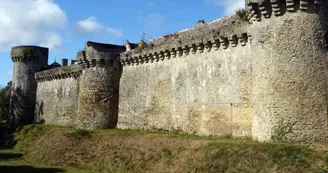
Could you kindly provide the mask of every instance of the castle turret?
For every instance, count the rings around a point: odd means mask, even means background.
[[[121,46],[91,42],[87,42],[85,46],[85,51],[78,52],[77,60],[83,70],[80,78],[79,95],[79,106],[78,115],[76,123],[76,126],[80,128],[93,129],[115,128],[117,123],[118,115],[118,104],[119,82],[121,71],[120,63],[118,59],[120,53],[125,51],[125,46]]]
[[[328,67],[327,60],[328,59],[324,41],[324,33],[328,31],[328,1],[309,1],[305,0],[269,1],[249,0],[256,3],[248,4],[251,14],[253,24],[249,28],[249,32],[252,33],[253,80],[253,91],[252,98],[254,105],[254,115],[252,133],[253,138],[262,141],[276,140],[305,141],[310,141],[324,139],[327,135],[327,107],[328,103],[327,86]]]
[[[35,46],[17,46],[11,48],[11,57],[14,63],[12,90],[10,110],[10,122],[14,124],[26,124],[34,122],[34,110],[36,99],[36,93],[37,83],[34,77],[35,72],[39,71],[43,66],[47,65],[48,59],[48,48],[46,48]]]

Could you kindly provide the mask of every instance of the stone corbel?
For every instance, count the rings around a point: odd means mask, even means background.
[[[171,57],[174,58],[175,58],[177,53],[176,52],[175,48],[172,48],[170,52]]]
[[[201,41],[201,43],[198,43],[197,46],[197,50],[201,53],[203,53],[204,49],[204,45]]]
[[[247,17],[249,22],[252,23],[252,19],[254,16],[255,12],[253,8],[252,3],[247,3],[247,6],[249,9]]]
[[[218,50],[220,46],[220,42],[219,39],[215,39],[211,41],[212,45],[212,47],[215,49],[213,50]]]
[[[82,69],[85,69],[84,62],[83,64],[82,60],[79,60],[78,63]]]
[[[180,57],[183,55],[183,51],[181,47],[179,47],[175,50],[177,50],[178,57],[179,55]]]
[[[88,68],[90,67],[89,61],[85,59],[82,60],[85,67]]]
[[[154,52],[154,56],[153,56],[156,62],[160,61],[159,60],[159,54],[156,52]]]
[[[148,63],[149,61],[148,57],[149,56],[145,55],[142,57],[144,63]]]
[[[134,65],[138,65],[139,64],[139,60],[137,56],[135,57],[134,57],[133,61]]]
[[[125,64],[128,66],[130,66],[130,62],[129,59],[125,59]]]
[[[300,0],[300,10],[305,11],[309,10],[308,9],[308,0]]]
[[[229,42],[227,37],[221,37],[220,40],[221,46],[222,44],[223,49],[227,49],[229,45]]]
[[[280,0],[271,0],[271,3],[273,11],[275,15],[276,16],[280,16],[282,14],[281,9],[281,4]]]
[[[288,12],[295,12],[296,10],[295,4],[295,0],[286,0],[286,7]]]
[[[186,55],[188,55],[190,50],[189,46],[187,44],[183,49],[183,53]]]
[[[152,64],[154,61],[154,57],[152,53],[149,53],[148,58]]]
[[[211,51],[212,45],[211,41],[207,41],[204,45],[206,51],[209,52]]]
[[[191,51],[192,54],[195,54],[197,52],[197,48],[195,44],[191,44],[190,46],[189,44],[189,47]]]
[[[138,63],[139,65],[139,63],[142,64],[144,63],[143,58],[143,56],[139,56],[137,57]]]
[[[254,7],[258,7],[258,4],[256,3],[248,3],[247,6],[248,6],[250,10],[249,16],[248,20],[249,18],[250,23],[253,23],[253,21],[261,21],[260,15],[258,13],[259,10],[256,8]]]
[[[248,42],[248,38],[247,33],[244,33],[238,36],[239,44],[242,46],[246,46],[247,42]]]
[[[73,72],[71,72],[69,73],[71,77],[74,77],[75,73]]]
[[[232,47],[237,47],[238,43],[238,40],[237,35],[231,35],[233,36],[229,37],[229,41]]]
[[[97,59],[96,62],[96,66],[101,67],[105,66],[104,65],[104,63],[103,65],[100,59]]]
[[[314,10],[319,11],[320,9],[321,4],[321,0],[315,0],[314,3]]]
[[[126,59],[126,61],[128,66],[132,66],[132,62],[130,57],[129,59]]]
[[[91,65],[91,67],[95,67],[96,65],[96,59],[91,59],[90,67]]]
[[[170,51],[169,50],[165,50],[164,52],[164,56],[168,59],[170,59]]]
[[[165,52],[161,51],[159,53],[159,60],[162,60],[162,62],[165,58],[164,53]]]
[[[267,18],[269,18],[270,17],[269,12],[266,8],[266,3],[265,5],[266,1],[265,1],[261,3],[259,3],[259,9],[264,17]]]
[[[126,64],[123,58],[122,60],[121,58],[120,62],[122,66],[125,66]]]

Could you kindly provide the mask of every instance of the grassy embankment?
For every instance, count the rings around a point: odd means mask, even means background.
[[[82,167],[85,172],[203,172],[316,172],[321,173],[328,172],[328,144],[323,143],[305,144],[263,143],[254,142],[249,139],[236,139],[213,137],[202,137],[191,135],[186,135],[170,134],[158,132],[153,132],[117,130],[87,131],[55,126],[35,125],[30,125],[17,130],[14,135],[16,143],[13,149],[9,150],[1,150],[0,156],[9,152],[16,152],[7,158],[13,157],[15,161],[5,160],[7,161],[0,160],[0,169],[7,164],[14,164],[28,163],[42,171],[44,166],[33,165],[34,162],[43,165],[49,165],[54,168],[44,172],[56,172],[56,169],[69,172],[80,172]],[[65,168],[58,168],[60,166]]]

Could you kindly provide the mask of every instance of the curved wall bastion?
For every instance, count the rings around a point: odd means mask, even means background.
[[[158,130],[205,135],[232,136],[237,137],[249,136],[258,141],[283,140],[294,141],[306,141],[325,140],[327,135],[328,79],[328,1],[321,0],[246,0],[245,5],[246,9],[238,14],[209,22],[200,21],[194,27],[152,40],[148,43],[141,40],[138,45],[127,42],[124,46],[91,42],[87,42],[83,51],[78,52],[73,64],[66,66],[68,60],[63,60],[62,67],[58,63],[48,64],[48,49],[35,46],[31,47],[27,46],[13,47],[11,56],[14,63],[13,90],[11,105],[11,122],[17,124],[38,122],[76,127],[86,129],[97,129],[114,128],[148,130]]]

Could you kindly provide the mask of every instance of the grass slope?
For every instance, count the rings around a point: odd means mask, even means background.
[[[192,135],[183,135],[160,133],[138,131],[116,130],[88,131],[54,126],[34,125],[29,125],[18,130],[15,134],[16,144],[14,150],[23,154],[22,158],[29,163],[38,163],[44,165],[84,168],[90,172],[150,172],[154,173],[159,172],[299,172],[312,172],[323,173],[328,172],[328,145],[324,143],[308,144],[261,143],[251,141],[250,139],[234,139],[214,137],[200,137]]]
[[[2,149],[1,151],[0,149],[0,172],[5,173],[56,173],[60,172],[77,173],[86,173],[90,172],[89,170],[85,170],[71,167],[67,167],[49,166],[33,163],[29,163],[21,159],[22,154],[21,153],[17,153],[10,149],[6,149],[6,150]]]

